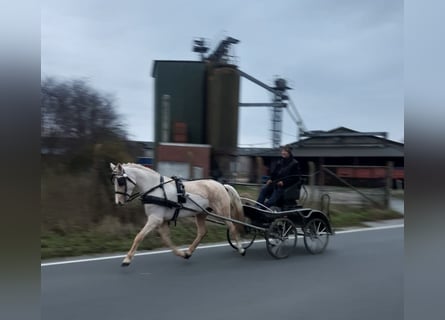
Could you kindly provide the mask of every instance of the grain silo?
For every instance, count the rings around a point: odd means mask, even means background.
[[[235,171],[234,165],[236,158],[236,154],[238,135],[238,117],[239,87],[240,77],[236,66],[228,64],[219,65],[219,64],[208,63],[207,74],[207,98],[206,121],[206,130],[207,136],[206,143],[212,146],[213,168],[220,172],[223,177],[231,177],[231,173]]]
[[[207,143],[212,145],[215,152],[222,153],[232,153],[237,149],[238,127],[238,114],[239,92],[239,82],[240,78],[236,66],[231,65],[215,66],[209,63],[207,79],[207,98],[206,121]]]
[[[240,76],[236,65],[230,61],[228,54],[228,46],[239,41],[229,37],[220,43],[213,53],[206,57],[202,54],[202,61],[174,61],[158,60],[154,62],[152,75],[155,79],[155,113],[154,117],[155,133],[155,143],[157,150],[155,154],[155,168],[166,167],[177,169],[187,163],[191,166],[189,172],[202,170],[204,176],[208,166],[200,164],[202,159],[197,159],[198,151],[195,157],[191,148],[210,148],[211,160],[211,171],[210,176],[217,178],[231,178],[235,168],[238,137],[238,112]],[[182,160],[177,157],[185,147],[189,152]],[[206,51],[198,48],[201,53]]]

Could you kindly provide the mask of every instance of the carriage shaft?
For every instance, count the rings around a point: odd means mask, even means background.
[[[264,231],[268,230],[267,229],[260,227],[244,222],[234,219],[226,217],[221,216],[213,213],[207,210],[201,206],[196,202],[194,200],[187,196],[187,198],[202,210],[207,214],[210,216],[215,218],[219,220],[229,221],[235,223],[253,228],[257,230]],[[207,219],[209,221],[216,223],[215,221]]]

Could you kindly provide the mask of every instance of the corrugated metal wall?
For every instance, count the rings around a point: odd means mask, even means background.
[[[204,63],[199,61],[163,61],[159,60],[154,62],[152,75],[155,79],[155,141],[162,141],[162,125],[163,107],[162,98],[165,94],[170,96],[169,103],[169,117],[168,125],[169,127],[168,140],[163,142],[183,142],[199,144],[205,143],[205,100],[206,72]]]

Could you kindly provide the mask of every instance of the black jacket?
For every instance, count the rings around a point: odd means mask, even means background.
[[[287,188],[292,185],[300,181],[300,170],[298,161],[291,157],[289,158],[282,158],[278,163],[271,174],[271,180],[275,183],[279,181],[283,181],[283,188]]]

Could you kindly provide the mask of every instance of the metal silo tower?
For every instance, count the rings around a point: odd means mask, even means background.
[[[286,80],[281,78],[276,79],[274,88],[268,85],[248,74],[238,69],[234,63],[234,56],[229,54],[231,45],[239,43],[240,41],[231,37],[227,37],[225,40],[221,41],[213,53],[206,56],[204,55],[209,49],[204,38],[199,38],[194,41],[193,51],[200,54],[202,60],[218,66],[231,66],[232,69],[237,71],[240,76],[252,82],[273,94],[272,102],[258,103],[245,103],[239,102],[237,106],[244,107],[271,107],[271,140],[273,148],[278,148],[281,143],[283,114],[283,110],[286,109],[289,115],[299,129],[296,135],[297,141],[307,130],[294,104],[288,95],[287,90],[292,89],[287,86]],[[236,97],[239,93],[239,89],[234,89],[234,84],[239,85],[239,80],[232,82],[233,86],[226,86],[226,94],[234,93]],[[236,115],[236,122],[238,118],[235,110],[230,109],[230,113]],[[290,108],[287,107],[289,103]]]

